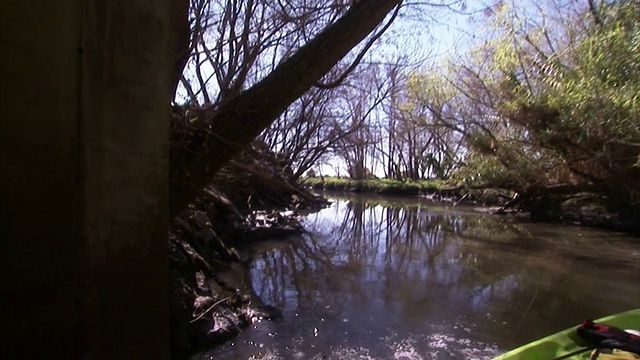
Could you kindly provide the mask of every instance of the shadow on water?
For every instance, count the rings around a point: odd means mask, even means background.
[[[264,242],[257,247],[249,271],[251,286],[264,302],[283,309],[284,319],[278,322],[261,322],[244,332],[236,339],[194,358],[281,359],[481,359],[490,358],[508,349],[573,325],[588,317],[594,318],[640,306],[640,240],[615,233],[568,226],[521,223],[475,211],[469,207],[454,207],[418,199],[365,197],[335,198],[331,207],[308,217],[305,223],[308,234],[278,242]]]

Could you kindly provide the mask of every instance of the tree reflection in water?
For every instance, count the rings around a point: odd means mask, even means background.
[[[588,317],[596,317],[628,309],[640,303],[640,252],[635,239],[616,234],[573,227],[523,223],[474,211],[470,208],[445,206],[424,200],[352,197],[348,199],[336,199],[332,207],[309,216],[305,224],[308,233],[257,254],[251,265],[251,281],[255,292],[266,302],[283,309],[285,318],[281,323],[261,325],[240,335],[238,348],[228,345],[221,349],[241,358],[271,353],[287,359],[291,353],[306,359],[320,353],[331,358],[368,357],[385,359],[401,356],[412,358],[489,358],[501,351],[572,325]]]

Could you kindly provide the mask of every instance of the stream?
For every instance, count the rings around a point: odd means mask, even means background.
[[[308,216],[304,222],[307,233],[282,240],[261,242],[255,246],[250,264],[226,275],[250,287],[265,303],[283,309],[284,318],[280,321],[266,321],[255,323],[236,338],[208,351],[194,355],[196,359],[489,359],[512,348],[582,322],[586,318],[596,318],[640,306],[640,239],[619,233],[566,225],[524,222],[511,217],[491,215],[479,208],[405,197],[351,196],[324,194],[333,202],[330,207]]]

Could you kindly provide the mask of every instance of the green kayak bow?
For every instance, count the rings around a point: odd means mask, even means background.
[[[578,333],[577,329],[581,327],[581,331],[586,326],[597,326],[601,326],[606,335],[607,331],[615,332],[616,329],[611,329],[608,327],[614,327],[620,329],[629,329],[640,330],[640,308],[605,317],[592,322],[588,321],[581,326],[578,325],[549,336],[527,344],[494,358],[494,360],[550,360],[573,359],[591,359],[593,351],[599,346],[589,342]],[[604,344],[611,344],[611,341],[605,339]],[[639,337],[631,335],[634,342]]]

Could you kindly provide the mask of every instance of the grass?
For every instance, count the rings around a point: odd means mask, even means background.
[[[309,177],[298,180],[301,185],[308,188],[360,193],[374,193],[394,195],[431,195],[434,199],[473,202],[489,206],[501,206],[514,196],[514,192],[503,189],[464,186],[464,184],[449,180],[436,179],[415,181],[409,180],[404,181],[389,179],[379,179],[355,180],[347,178],[327,177],[322,178],[314,177]]]
[[[404,194],[411,195],[416,194],[437,192],[455,187],[457,185],[441,180],[428,180],[412,181],[410,180],[404,181],[389,179],[378,179],[356,180],[347,178],[329,177],[320,178],[318,177],[307,177],[299,180],[299,184],[316,189],[334,190],[356,192],[378,193],[391,194]]]

